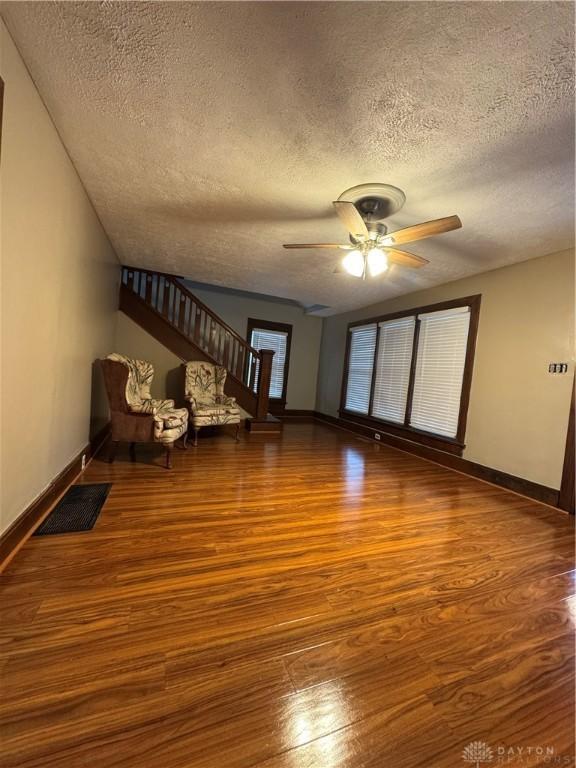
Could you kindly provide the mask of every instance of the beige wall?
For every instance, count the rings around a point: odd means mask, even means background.
[[[0,172],[1,238],[2,391],[1,395],[2,477],[0,530],[5,530],[86,444],[90,434],[107,422],[107,408],[99,380],[93,377],[93,361],[113,347],[119,273],[118,262],[75,170],[28,73],[2,22],[0,22],[0,72],[5,84]]]
[[[152,382],[151,391],[153,397],[160,399],[167,397],[174,399],[177,404],[183,404],[182,380],[180,372],[181,360],[175,355],[122,312],[118,310],[116,321],[116,332],[114,346],[114,351],[136,359],[147,360],[154,364],[154,377]]]
[[[347,324],[351,321],[480,293],[482,299],[466,438],[465,458],[554,488],[559,488],[561,476],[574,365],[574,252],[553,254],[404,296],[354,312],[326,318],[323,331],[317,403],[318,411],[338,416]],[[569,374],[553,375],[548,373],[548,362],[570,362]]]
[[[293,325],[286,408],[311,410],[315,408],[317,378],[322,326],[322,319],[304,314],[303,310],[291,304],[191,287],[192,292],[245,339],[248,317]],[[117,325],[116,350],[126,355],[148,359],[155,364],[156,394],[161,395],[160,383],[165,384],[170,397],[178,398],[178,380],[174,371],[181,361],[175,356],[170,354],[150,336],[119,311]]]

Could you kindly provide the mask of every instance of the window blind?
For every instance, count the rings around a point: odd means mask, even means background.
[[[403,424],[405,419],[406,405],[410,376],[415,326],[416,320],[415,316],[410,316],[393,320],[381,322],[379,328],[377,357],[375,381],[372,410],[372,415],[385,420]]]
[[[418,316],[420,323],[417,355],[410,425],[421,430],[454,438],[457,433],[463,376],[465,364],[470,316],[469,307],[460,307],[452,310],[427,313]]]
[[[272,359],[270,388],[269,393],[269,398],[282,398],[284,387],[284,374],[286,362],[287,344],[288,333],[284,332],[256,328],[252,330],[250,345],[258,350],[265,349],[274,350],[275,353]],[[258,387],[259,367],[258,362],[254,380],[254,390],[257,391]]]
[[[359,413],[368,414],[373,369],[377,327],[375,323],[370,325],[352,328],[350,342],[345,408]]]

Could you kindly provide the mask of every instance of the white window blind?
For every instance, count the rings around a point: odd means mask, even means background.
[[[284,386],[284,374],[286,362],[287,346],[287,342],[288,334],[285,332],[254,328],[251,334],[251,346],[258,350],[265,349],[274,350],[275,353],[272,359],[271,376],[269,395],[270,398],[282,398]],[[259,367],[259,362],[256,368],[254,382],[254,390],[257,391],[258,387]]]
[[[376,371],[372,411],[372,415],[385,420],[403,424],[405,419],[406,405],[410,376],[415,326],[416,320],[415,315],[379,323],[379,329]]]
[[[376,323],[370,325],[352,328],[350,341],[345,409],[368,415],[376,338]]]
[[[427,313],[419,315],[420,325],[410,425],[421,430],[454,438],[457,431],[470,318],[469,307],[460,307],[452,310]]]

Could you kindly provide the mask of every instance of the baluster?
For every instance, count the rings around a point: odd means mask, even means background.
[[[146,272],[145,281],[145,300],[147,304],[152,304],[152,275]]]
[[[246,366],[245,349],[244,345],[238,345],[237,370],[237,375],[238,379],[244,383],[246,382]]]
[[[194,335],[194,341],[198,347],[201,345],[201,337],[202,315],[202,311],[197,305],[195,308]]]
[[[233,339],[232,336],[227,332],[225,332],[225,343],[224,364],[227,370],[232,370]]]
[[[132,287],[134,293],[139,294],[139,282],[140,274],[137,270],[133,270],[133,283]]]
[[[175,326],[177,326],[178,306],[178,290],[176,284],[172,284],[171,289],[171,323]]]
[[[191,300],[189,296],[186,296],[186,330],[185,332],[188,338],[191,334],[192,314],[193,307]]]
[[[203,337],[202,342],[203,340],[203,348],[205,351],[209,351],[210,345],[210,331],[211,319],[209,315],[204,311],[204,326]]]
[[[237,377],[237,371],[238,349],[238,343],[236,337],[231,337],[231,352],[230,371]]]
[[[158,311],[159,303],[159,277],[156,273],[152,277],[152,307]]]
[[[180,311],[180,290],[176,284],[174,287],[174,296],[173,301],[174,317],[173,322],[176,327],[180,326],[179,325]]]
[[[218,325],[217,328],[217,359],[220,365],[224,365],[224,346],[225,338],[224,329]]]
[[[170,295],[170,281],[166,278],[164,278],[164,287],[163,296],[162,311],[165,317],[169,320]]]
[[[188,334],[189,338],[193,338],[195,334],[195,330],[197,317],[196,312],[196,305],[193,299],[191,299],[190,306],[189,326],[188,330]]]
[[[179,304],[179,308],[178,329],[184,333],[185,324],[186,308],[186,297],[179,291],[180,295]]]
[[[221,365],[227,368],[227,362],[228,340],[228,336],[227,331],[223,328],[221,328],[220,337],[221,335]]]
[[[209,353],[213,358],[215,355],[215,346],[216,342],[217,326],[212,316],[210,316],[210,332],[209,349]]]

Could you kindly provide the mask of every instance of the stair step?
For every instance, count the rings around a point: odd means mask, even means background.
[[[265,419],[246,419],[246,430],[252,433],[275,433],[280,434],[283,429],[283,422],[279,419],[270,414],[268,414]]]

